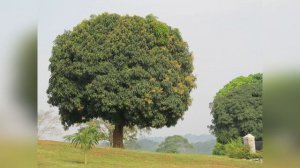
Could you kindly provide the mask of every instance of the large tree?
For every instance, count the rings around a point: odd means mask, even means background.
[[[123,147],[123,126],[137,126],[141,128],[148,127],[160,128],[164,126],[174,126],[187,110],[191,102],[190,93],[195,86],[195,78],[193,74],[192,55],[187,44],[181,37],[179,30],[157,20],[152,14],[144,17],[123,15],[105,13],[83,21],[71,30],[66,31],[55,39],[49,68],[51,72],[48,91],[49,103],[58,107],[63,125],[67,128],[75,123],[83,123],[95,118],[101,118],[115,125],[113,136],[113,147]]]
[[[225,144],[229,142],[234,139],[244,136],[249,133],[253,134],[257,140],[261,140],[263,136],[262,135],[262,130],[263,126],[262,119],[263,112],[262,99],[262,74],[254,74],[246,77],[242,76],[235,79],[226,85],[217,93],[211,106],[211,113],[213,117],[212,123],[209,127],[212,133],[216,136],[219,143]]]

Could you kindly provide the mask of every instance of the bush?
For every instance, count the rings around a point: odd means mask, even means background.
[[[224,145],[220,143],[216,143],[212,152],[214,156],[215,155],[225,155],[225,150]]]
[[[224,145],[220,143],[216,143],[214,148],[213,151],[213,155],[225,155],[231,158],[244,159],[246,159],[263,158],[262,153],[263,152],[258,152],[251,154],[250,151],[249,147],[245,146],[243,143],[241,138],[239,138],[237,139],[228,141],[230,142]]]
[[[232,140],[227,144],[225,146],[224,144],[225,154],[226,155],[231,158],[245,159],[249,159],[252,158],[251,156],[249,147],[248,147],[243,144],[241,139],[239,138],[240,139]]]
[[[256,158],[262,159],[263,158],[263,154],[262,151],[257,151],[257,152],[250,155],[251,159],[258,159]]]

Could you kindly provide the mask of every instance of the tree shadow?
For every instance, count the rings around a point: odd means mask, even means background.
[[[61,159],[63,162],[66,162],[74,164],[84,164],[84,162],[82,161],[77,160],[73,160]]]

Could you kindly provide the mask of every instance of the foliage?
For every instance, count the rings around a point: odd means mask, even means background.
[[[261,79],[262,77],[262,75],[260,74],[256,74],[252,75],[252,74],[248,76],[247,77],[243,76],[238,77],[231,81],[227,84],[220,90],[219,91],[217,94],[217,96],[225,96],[229,93],[234,89],[238,88],[244,85],[250,84],[251,83],[255,83],[256,81]]]
[[[256,140],[262,140],[262,108],[262,74],[256,74],[254,75],[250,75],[247,77],[239,77],[233,80],[217,93],[212,104],[211,110],[211,114],[213,115],[212,125],[209,126],[210,130],[217,138],[217,142],[224,144],[228,143],[232,139],[236,139],[250,133],[256,137]]]
[[[58,107],[62,123],[66,129],[76,123],[83,123],[95,118],[101,118],[115,125],[118,125],[116,133],[120,133],[123,126],[137,126],[141,128],[148,127],[160,128],[164,126],[170,127],[175,125],[179,119],[181,119],[191,102],[190,92],[195,86],[195,76],[192,74],[193,70],[193,58],[186,42],[184,42],[178,29],[173,28],[162,22],[158,21],[156,17],[150,15],[145,18],[137,16],[121,16],[117,14],[111,14],[105,13],[83,21],[71,30],[66,31],[55,39],[49,68],[51,75],[47,92],[49,97],[48,102],[52,105]]]
[[[214,148],[213,151],[213,155],[225,155],[231,158],[244,159],[263,158],[262,153],[261,151],[257,151],[256,153],[250,153],[250,151],[249,147],[244,145],[241,138],[238,138],[234,140],[230,140],[227,144],[216,143]]]
[[[225,148],[223,144],[217,142],[214,147],[213,151],[212,152],[213,155],[225,155],[226,153],[225,152]]]
[[[193,146],[189,143],[187,139],[183,137],[178,135],[173,135],[175,136],[170,136],[165,139],[158,147],[157,152],[172,153],[187,153],[192,151],[193,150]]]
[[[96,127],[89,125],[91,126],[84,127],[79,129],[78,131],[79,132],[72,135],[69,135],[64,137],[65,139],[66,140],[70,142],[77,147],[79,146],[83,151],[85,156],[85,164],[87,164],[87,159],[86,155],[87,151],[91,149],[96,145],[98,144],[100,139],[101,139],[101,134],[97,129]]]
[[[256,153],[251,153],[250,157],[253,159],[259,158],[260,159],[264,158],[263,157],[263,151],[256,151]]]
[[[244,159],[250,159],[251,157],[250,151],[249,147],[245,146],[242,142],[242,140],[241,138],[237,138],[239,139],[231,140],[228,144],[224,145],[225,151],[225,155],[226,155],[231,158]]]
[[[87,151],[89,150],[98,143],[101,137],[101,135],[96,128],[92,126],[87,126],[89,127],[80,128],[78,132],[79,133],[72,134],[74,135],[69,135],[65,136],[65,139],[75,145],[75,147],[79,146],[82,150]]]

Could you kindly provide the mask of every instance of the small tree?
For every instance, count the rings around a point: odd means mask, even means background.
[[[65,136],[65,139],[70,142],[76,147],[80,146],[79,147],[83,150],[85,158],[84,163],[87,164],[87,152],[91,149],[96,145],[98,144],[100,139],[101,139],[101,134],[96,127],[92,125],[88,125],[87,127],[80,128],[78,132],[72,135]]]

